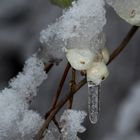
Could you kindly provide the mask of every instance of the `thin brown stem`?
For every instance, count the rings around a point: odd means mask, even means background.
[[[35,138],[35,140],[41,140],[42,137],[46,129],[51,121],[58,112],[70,98],[75,94],[76,94],[76,93],[81,87],[85,85],[86,81],[86,79],[83,79],[78,85],[73,93],[72,94],[70,90],[69,93],[58,103],[54,109],[53,111],[52,109],[52,111],[47,119],[48,120],[45,120],[41,128]]]
[[[41,128],[38,132],[36,136],[35,135],[35,140],[41,140],[46,129],[51,121],[58,112],[65,104],[70,98],[74,96],[74,94],[76,94],[79,89],[84,86],[87,82],[86,78],[84,78],[77,86],[75,90],[74,90],[72,94],[71,91],[62,99],[50,113],[49,117],[45,120]],[[122,42],[112,54],[110,58],[110,60],[108,64],[109,64],[118,56],[128,43],[134,35],[138,28],[138,27],[133,26],[129,33],[127,35]]]
[[[44,66],[46,67],[44,69],[47,74],[51,69],[53,66],[53,64],[49,64]]]
[[[71,67],[69,63],[67,63],[66,67],[63,74],[57,89],[57,91],[53,99],[52,103],[51,108],[45,115],[45,118],[46,120],[52,110],[54,109],[56,105],[62,90],[64,84],[70,68]]]
[[[72,80],[70,82],[70,89],[71,93],[73,93],[76,87],[76,70],[72,68]],[[71,109],[72,108],[73,100],[73,96],[69,99],[68,104],[68,108]]]
[[[73,101],[73,95],[68,101],[68,109],[72,109]]]
[[[53,120],[54,123],[58,129],[61,134],[61,129],[58,122],[54,117]]]
[[[139,28],[140,27],[134,26],[133,25],[131,29],[126,36],[120,44],[114,51],[110,57],[110,59],[108,63],[108,64],[117,57],[120,53],[120,51],[121,53],[130,41],[136,32]]]

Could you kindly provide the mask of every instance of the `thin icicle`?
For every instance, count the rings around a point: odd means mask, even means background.
[[[93,82],[89,81],[88,84],[88,95],[89,93],[88,98],[88,106],[89,118],[92,124],[96,124],[98,120],[99,111],[100,111],[99,99],[100,89],[101,85],[95,85]]]

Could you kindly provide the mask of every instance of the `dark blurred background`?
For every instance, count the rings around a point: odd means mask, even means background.
[[[25,60],[38,49],[40,45],[39,40],[39,34],[41,30],[47,27],[47,25],[55,21],[55,19],[61,15],[61,9],[57,7],[50,4],[48,0],[0,0],[0,88],[2,89],[8,85],[8,81],[13,77],[17,75],[18,72],[22,70]],[[81,137],[84,140],[99,140],[103,139],[107,135],[112,133],[115,131],[115,127],[116,119],[120,105],[127,97],[130,89],[134,85],[139,81],[140,77],[139,70],[140,72],[140,60],[139,56],[140,50],[140,31],[138,31],[125,50],[109,65],[110,75],[108,79],[102,84],[101,103],[101,110],[99,122],[95,126],[91,125],[88,119],[87,119],[85,124],[87,128],[86,133],[82,134]],[[50,106],[51,100],[55,92],[64,68],[66,61],[63,61],[59,66],[55,66],[49,73],[48,80],[43,83],[39,90],[38,96],[32,104],[32,108],[39,111],[42,115],[48,110],[48,106]],[[118,17],[112,9],[106,6],[107,10],[107,17],[108,21],[105,28],[105,32],[107,36],[107,46],[111,53],[115,49],[127,33],[131,27],[130,25]],[[75,97],[74,102],[74,108],[77,109],[87,110],[87,86],[84,86],[78,93]],[[67,93],[68,83],[70,79],[70,74],[64,87],[63,94]]]

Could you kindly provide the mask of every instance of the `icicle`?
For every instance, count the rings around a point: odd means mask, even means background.
[[[100,89],[101,85],[96,85],[91,81],[89,81],[88,84],[88,95],[89,93],[88,98],[88,106],[89,118],[92,124],[96,124],[98,120],[99,110],[100,110],[99,99]]]

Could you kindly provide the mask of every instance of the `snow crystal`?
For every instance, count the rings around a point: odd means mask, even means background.
[[[52,122],[49,126],[49,129],[47,130],[44,138],[42,139],[45,140],[81,140],[77,137],[77,133],[79,132],[82,133],[86,130],[81,124],[84,120],[87,114],[83,111],[69,110],[65,110],[60,119],[61,134],[54,124],[52,126]]]
[[[129,23],[133,25],[135,25],[140,26],[140,0],[106,0],[108,4],[112,6],[118,15]]]
[[[60,138],[60,134],[57,128],[53,127],[55,128],[51,128],[51,130],[49,127],[49,131],[48,129],[44,138],[42,139],[44,140],[59,140]]]
[[[35,135],[43,123],[43,119],[42,121],[38,113],[35,112],[31,110],[28,110],[24,112],[24,115],[22,121],[18,123],[19,131],[21,134],[23,139],[28,140],[30,140],[33,136],[34,138],[34,133]]]
[[[73,2],[72,7],[71,7],[63,12],[63,15],[54,23],[55,24],[49,25],[47,29],[42,31],[41,34],[40,41],[44,44],[42,57],[43,56],[44,57],[44,61],[52,61],[59,60],[63,59],[64,55],[64,48],[71,48],[76,47],[74,48],[85,47],[89,47],[91,41],[98,37],[96,36],[101,33],[106,22],[104,4],[104,0],[78,0],[77,2]],[[76,41],[75,45],[70,46],[68,42],[74,42]]]
[[[44,67],[42,62],[35,57],[37,56],[33,56],[26,61],[25,66],[23,72],[19,74],[16,78],[12,79],[9,85],[9,88],[6,88],[0,92],[0,113],[1,111],[0,120],[0,140],[17,140],[22,139],[31,140],[36,131],[41,124],[42,120],[42,119],[39,114],[35,112],[28,109],[29,107],[29,100],[30,100],[35,96],[37,91],[37,87],[47,78],[47,76],[44,71]]]
[[[17,77],[11,80],[10,85],[11,88],[17,91],[17,92],[20,96],[24,96],[24,98],[31,98],[35,96],[36,96],[37,88],[42,82],[44,80],[48,77],[47,76],[44,70],[44,66],[42,62],[38,59],[37,60],[36,56],[34,56],[32,57],[26,61],[25,66],[22,73],[19,73]]]
[[[104,1],[102,0],[87,0],[85,3],[85,0],[78,0],[77,2],[73,3],[73,6],[66,11],[64,11],[64,14],[60,17],[56,23],[51,25],[45,30],[40,34],[42,34],[41,38],[41,42],[45,42],[49,41],[50,37],[52,37],[55,35],[62,40],[66,40],[73,37],[78,37],[82,35],[83,37],[87,37],[91,39],[93,36],[99,33],[103,30],[103,26],[105,25],[106,21],[105,16]]]
[[[83,111],[67,110],[66,110],[61,117],[60,122],[62,129],[61,128],[62,135],[62,139],[65,140],[76,140],[78,139],[77,135],[78,131],[79,133],[83,133],[86,130],[85,127],[84,127],[80,124],[83,123],[84,120],[87,114]]]

